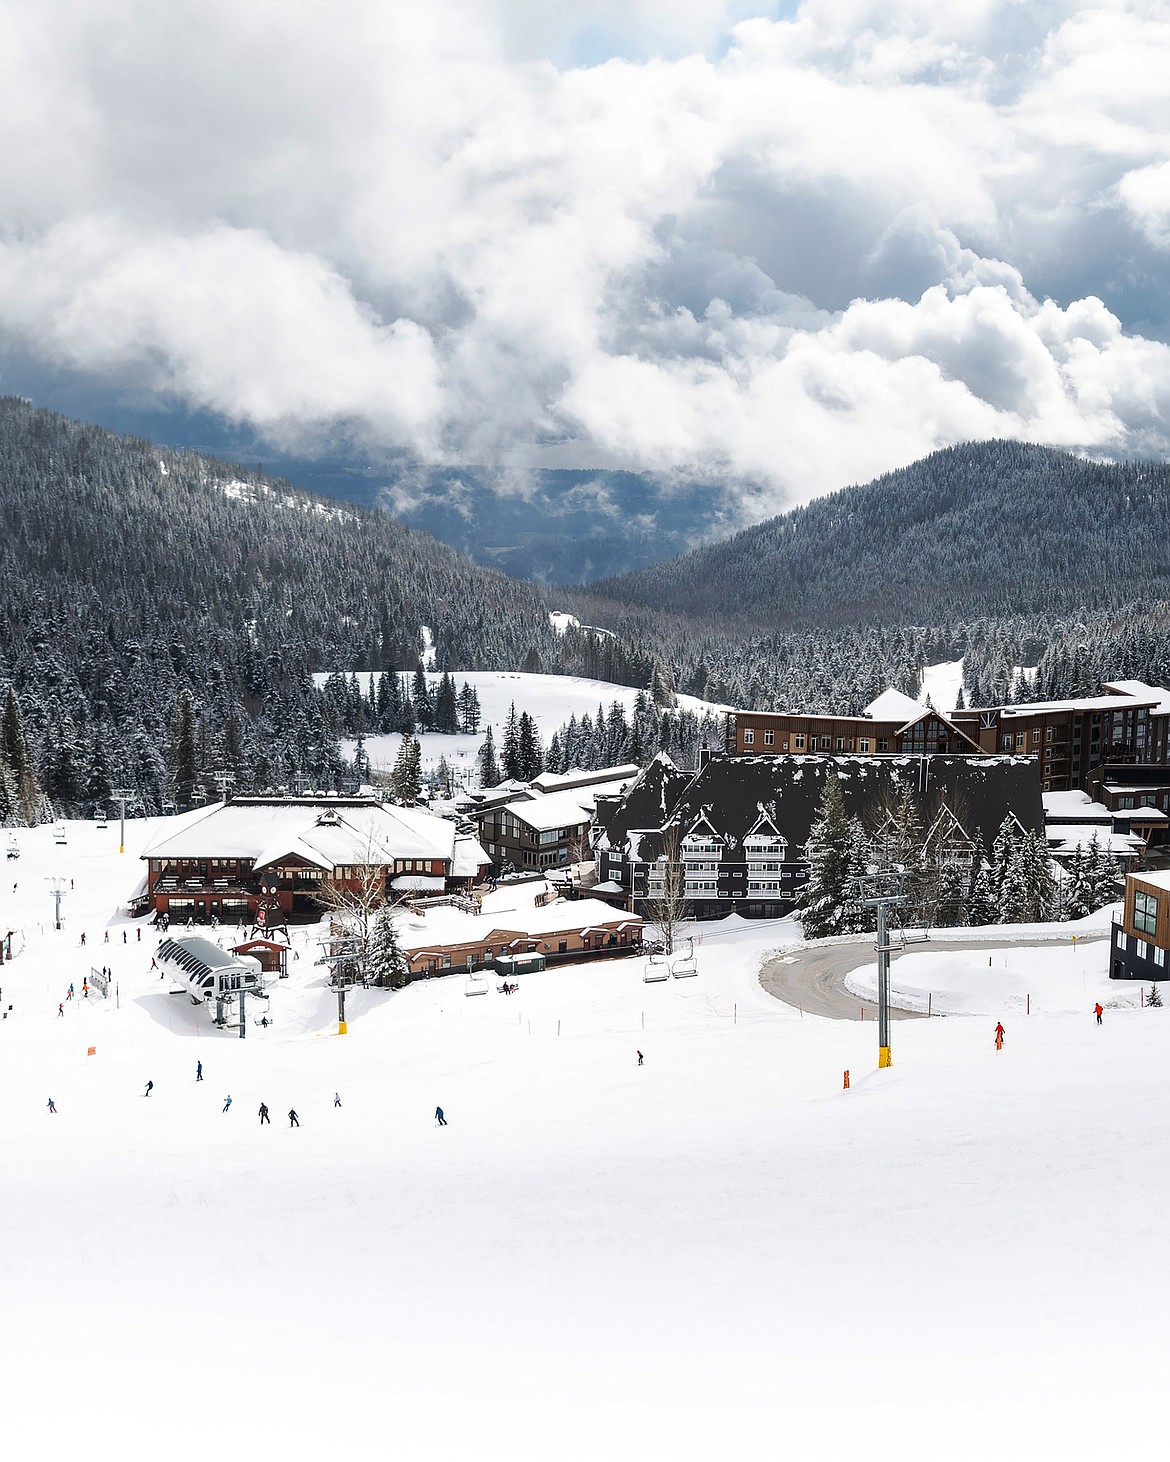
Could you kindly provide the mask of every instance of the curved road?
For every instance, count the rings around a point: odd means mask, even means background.
[[[864,964],[876,961],[873,945],[860,940],[857,944],[822,945],[774,958],[764,964],[760,973],[760,984],[770,995],[808,1013],[833,1019],[877,1020],[876,1002],[864,1001],[847,990],[844,983],[846,975]],[[942,951],[993,950],[1006,944],[1042,947],[1062,947],[1070,944],[1071,936],[1060,938],[1028,938],[1003,942],[936,939],[908,946],[904,953],[923,953],[930,949]],[[891,1004],[891,1018],[895,1020],[925,1018],[926,1012],[903,1010]],[[1078,935],[1078,943],[1096,943],[1108,935]],[[895,983],[898,954],[892,959],[891,979]]]

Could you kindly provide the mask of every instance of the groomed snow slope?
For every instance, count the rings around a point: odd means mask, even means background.
[[[525,975],[520,995],[465,998],[460,976],[351,998],[345,1038],[307,941],[271,1002],[272,1025],[238,1041],[150,975],[151,934],[110,915],[135,878],[144,825],[128,827],[128,855],[117,858],[117,830],[74,824],[62,850],[47,829],[19,834],[24,854],[0,889],[0,920],[27,933],[25,952],[0,970],[0,1134],[3,1191],[0,1433],[10,1456],[544,1458],[1098,1458],[1160,1431],[1169,1343],[1162,1229],[1170,1190],[1170,1029],[1166,1011],[1129,1009],[1005,1018],[1009,1041],[997,1055],[984,1016],[899,1023],[892,1070],[875,1071],[875,1026],[810,1019],[764,995],[755,977],[763,950],[792,941],[792,926],[704,926],[697,980],[643,985],[640,960]],[[120,1001],[56,1003],[92,962],[114,966]],[[63,933],[46,924],[49,873],[75,879]]]

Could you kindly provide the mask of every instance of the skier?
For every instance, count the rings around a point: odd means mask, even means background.
[[[153,1088],[153,1080],[148,1080],[144,1094],[144,1096],[149,1097]]]
[[[290,1109],[288,1114],[290,1122],[290,1127],[299,1127],[299,1119],[295,1109]]]
[[[88,998],[89,990],[87,978],[83,980],[83,998]]]
[[[1102,1025],[1103,1007],[1099,1002],[1095,1004],[1094,1011],[1096,1018],[1096,1022],[1098,1025]]]
[[[437,1106],[435,1110],[435,1117],[437,1124],[443,1126],[448,1125],[447,1123],[441,1106]]]
[[[80,942],[83,947],[86,943],[86,935],[83,930],[80,935]]]
[[[201,1060],[198,1060],[196,1070],[196,1082],[202,1082],[203,1078],[202,1069],[202,1064]]]
[[[58,1012],[59,1017],[63,1017],[64,1013],[63,1008],[63,1003],[59,1003]]]
[[[342,1104],[340,1098],[339,1093],[335,1092],[334,1103],[335,1108],[341,1107]]]
[[[124,929],[122,932],[124,946],[127,942],[127,931]]]
[[[995,1030],[995,1042],[997,1050],[1001,1050],[1005,1033],[1005,1029],[1001,1023],[997,1023]]]
[[[637,1064],[640,1068],[644,1063],[644,1057],[642,1052],[639,1050],[636,1052],[637,1056]]]
[[[230,1094],[226,1096],[224,1105],[222,1110],[225,1114],[229,1109],[232,1103],[232,1099]]]
[[[104,943],[108,944],[109,940],[109,932],[107,929],[104,934]]]
[[[270,1123],[269,1110],[265,1104],[261,1102],[259,1109],[259,1114],[260,1124]]]
[[[55,1114],[57,1110],[54,1101],[51,1097],[48,1101],[47,1106],[49,1112]]]
[[[141,927],[137,925],[136,932],[136,942],[141,942]]]

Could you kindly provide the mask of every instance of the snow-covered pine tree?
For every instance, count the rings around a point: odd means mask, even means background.
[[[846,815],[840,781],[834,772],[827,777],[807,846],[809,875],[798,915],[806,938],[818,938],[854,931],[863,924],[856,903],[856,879],[865,873],[865,834],[859,823]]]
[[[495,747],[492,727],[490,722],[487,727],[485,737],[477,756],[477,764],[481,786],[486,789],[497,785],[501,779],[498,759]]]
[[[418,801],[421,791],[421,750],[419,742],[412,736],[404,736],[391,775],[391,799],[399,805],[410,806]]]
[[[409,964],[400,946],[393,914],[390,908],[384,906],[375,917],[370,934],[365,965],[367,978],[374,984],[382,988],[401,989],[410,981]]]

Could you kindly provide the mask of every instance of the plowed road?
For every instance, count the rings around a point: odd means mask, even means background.
[[[872,943],[860,941],[856,944],[822,945],[767,961],[761,970],[760,983],[769,994],[810,1014],[834,1019],[877,1020],[877,1003],[862,1000],[846,990],[844,980],[848,972],[877,961]],[[991,950],[1005,944],[1044,947],[1068,946],[1072,940],[1067,937],[1006,940],[998,946],[992,941],[975,942],[937,939],[909,946],[904,953],[927,954],[932,951]],[[891,1016],[895,1020],[924,1018],[925,1012],[902,1010],[892,1005]],[[1080,935],[1077,944],[1098,942],[1107,936]],[[893,957],[891,972],[891,983],[896,987],[898,955]]]

